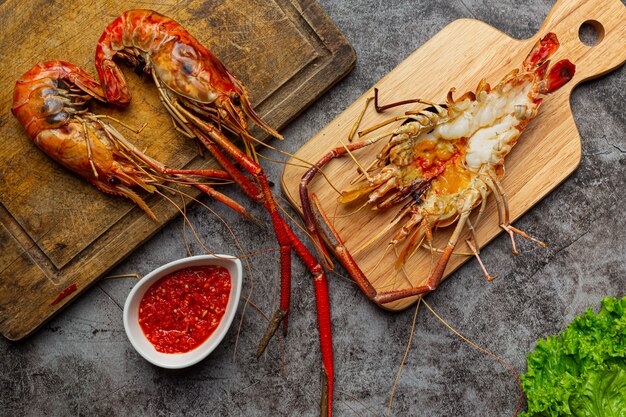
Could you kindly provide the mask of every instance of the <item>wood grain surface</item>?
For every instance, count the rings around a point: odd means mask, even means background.
[[[349,71],[355,64],[355,52],[315,0],[247,0],[163,2],[147,6],[145,2],[116,0],[98,1],[23,2],[8,0],[0,4],[0,21],[3,27],[0,44],[0,117],[0,332],[12,341],[24,338],[178,214],[177,209],[163,200],[150,196],[146,201],[160,220],[155,224],[139,208],[123,198],[105,195],[82,179],[56,164],[34,146],[10,111],[14,83],[27,69],[44,60],[59,59],[75,63],[94,75],[93,57],[97,40],[106,26],[126,9],[149,7],[175,19],[204,44],[247,85],[258,112],[274,127],[282,128]],[[127,79],[134,99],[129,108],[123,110],[99,107],[94,112],[111,115],[135,126],[148,125],[140,136],[125,131],[127,138],[148,154],[173,167],[207,167],[213,163],[198,156],[196,145],[176,133],[151,81],[128,73]],[[53,307],[50,303],[60,291],[75,282],[79,290]]]
[[[551,62],[566,58],[576,64],[576,74],[572,81],[544,100],[539,112],[506,160],[506,175],[503,184],[508,197],[512,219],[517,219],[556,187],[576,169],[581,159],[581,141],[570,109],[569,100],[573,87],[585,80],[599,76],[621,66],[626,59],[626,7],[618,0],[563,0],[556,3],[538,33],[530,39],[516,40],[480,21],[468,19],[457,20],[446,27],[406,59],[324,128],[295,154],[299,158],[314,162],[331,149],[347,142],[349,133],[367,98],[373,96],[373,87],[380,89],[382,104],[414,98],[443,102],[450,87],[457,87],[456,97],[469,90],[474,91],[482,77],[493,85],[514,68],[518,68],[536,41],[548,32],[556,33],[561,45]],[[403,271],[394,267],[396,256],[391,250],[383,257],[391,232],[353,257],[377,291],[405,288],[424,284],[439,255],[435,253],[433,258],[428,250],[420,250],[407,261]],[[396,214],[399,208],[376,212],[368,208],[354,213],[360,204],[343,205],[337,202],[337,194],[319,174],[309,189],[319,197],[322,205],[349,250],[353,251],[382,230]],[[356,166],[350,158],[332,160],[323,171],[337,189],[345,189],[356,174]],[[478,244],[483,247],[500,233],[494,200],[491,196],[477,234]],[[299,181],[306,169],[287,165],[283,173],[282,183],[285,193],[296,208],[301,210],[298,192]],[[404,112],[411,107],[398,107],[377,115],[371,106],[361,124],[362,129]],[[587,46],[579,39],[579,30],[585,22],[595,28],[599,36],[595,46]],[[369,165],[385,141],[354,153],[364,166]],[[436,229],[434,246],[442,249],[454,228]],[[445,273],[446,277],[471,257],[460,254],[451,258]],[[417,296],[381,306],[391,310],[405,309],[416,301]],[[465,243],[458,243],[457,252],[470,252]],[[531,230],[540,238],[543,230]],[[521,256],[529,246],[523,244]],[[302,164],[293,158],[292,163]],[[494,276],[499,271],[489,271]],[[466,240],[463,234],[459,242]]]

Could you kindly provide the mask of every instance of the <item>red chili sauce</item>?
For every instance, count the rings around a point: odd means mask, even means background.
[[[190,351],[206,341],[218,326],[225,312],[231,288],[231,278],[227,268],[212,265],[186,268],[167,275],[152,285],[142,298],[139,308],[139,323],[147,339],[153,344],[157,351],[164,353],[182,353]]]

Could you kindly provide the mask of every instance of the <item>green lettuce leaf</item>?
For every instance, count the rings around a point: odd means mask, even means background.
[[[617,365],[614,369],[607,370],[599,372],[590,372],[584,384],[580,389],[580,395],[573,397],[571,401],[571,409],[576,417],[626,417],[626,369]]]
[[[527,373],[521,376],[523,388],[527,398],[528,410],[519,417],[558,417],[563,416],[586,417],[626,417],[626,296],[620,300],[613,298],[607,298],[602,301],[602,309],[597,315],[590,309],[575,319],[561,334],[538,341],[534,351],[527,358]]]

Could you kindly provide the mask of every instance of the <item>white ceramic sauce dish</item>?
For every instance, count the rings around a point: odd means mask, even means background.
[[[240,298],[242,283],[242,266],[241,261],[229,255],[201,255],[181,259],[171,262],[156,269],[141,279],[130,292],[125,303],[123,315],[124,326],[128,337],[135,350],[149,362],[159,367],[171,369],[178,369],[190,366],[197,363],[205,358],[216,348],[226,335],[233,321]],[[226,310],[219,325],[206,341],[194,349],[188,352],[171,354],[158,352],[143,333],[138,320],[139,306],[142,299],[149,287],[165,276],[169,274],[184,268],[208,265],[218,265],[228,269],[231,279],[231,290]]]

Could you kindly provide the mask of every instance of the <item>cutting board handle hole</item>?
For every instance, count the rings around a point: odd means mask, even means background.
[[[590,47],[594,46],[600,43],[603,39],[605,35],[605,30],[603,25],[599,22],[595,20],[587,20],[580,25],[579,32],[579,38],[582,43]]]

